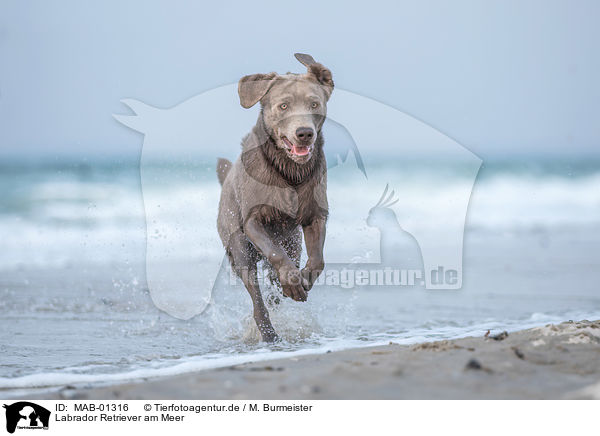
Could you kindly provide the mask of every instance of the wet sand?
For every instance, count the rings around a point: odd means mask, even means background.
[[[142,380],[119,385],[99,387],[66,387],[57,392],[30,397],[52,399],[563,399],[600,399],[600,321],[580,321],[544,326],[512,333],[490,332],[487,336],[475,337],[405,346],[394,344],[252,363],[185,374],[173,377]]]

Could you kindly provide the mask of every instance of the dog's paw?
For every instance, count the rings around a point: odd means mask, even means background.
[[[271,343],[280,341],[279,337],[276,333],[271,323],[268,319],[264,319],[261,321],[257,321],[257,326],[259,330],[262,340],[265,342]]]
[[[316,273],[310,269],[306,267],[302,269],[301,274],[303,278],[303,286],[306,292],[310,291],[313,285],[314,281],[313,279],[312,281],[312,276]]]
[[[278,342],[282,339],[276,334],[274,330],[273,330],[265,332],[261,332],[261,336],[263,341],[269,343],[273,343]]]
[[[303,302],[307,300],[307,293],[304,287],[300,284],[301,285],[282,285],[283,290],[283,294],[287,297],[291,298],[296,301],[299,301]]]
[[[307,301],[307,296],[306,287],[308,286],[308,282],[297,268],[282,268],[279,273],[279,278],[284,295],[297,301]]]
[[[304,288],[307,292],[311,290],[314,284],[317,280],[323,270],[323,265],[321,262],[315,269],[308,264],[303,268],[301,272],[303,279],[303,284]]]

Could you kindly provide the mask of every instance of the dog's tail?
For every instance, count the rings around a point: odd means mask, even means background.
[[[218,158],[217,161],[217,168],[216,170],[218,179],[220,184],[223,185],[227,175],[232,167],[232,163],[228,160],[224,158]]]

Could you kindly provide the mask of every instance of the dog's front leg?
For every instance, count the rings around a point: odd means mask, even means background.
[[[326,219],[320,217],[312,220],[312,222],[308,225],[303,227],[304,238],[307,250],[308,259],[306,264],[302,271],[302,275],[305,280],[305,287],[306,291],[309,291],[318,277],[324,269],[324,262],[323,251],[326,231],[325,226]]]
[[[284,295],[292,298],[297,301],[306,301],[307,297],[305,289],[308,285],[302,276],[300,271],[289,257],[281,245],[273,241],[271,236],[264,227],[257,217],[251,216],[246,222],[244,226],[244,232],[248,238],[277,271]]]

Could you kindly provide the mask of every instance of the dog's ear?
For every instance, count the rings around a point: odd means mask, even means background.
[[[238,91],[241,106],[245,108],[249,108],[255,105],[266,94],[273,83],[277,75],[275,72],[265,74],[255,74],[242,77],[238,84]]]
[[[298,61],[304,65],[304,66],[308,67],[316,62],[312,56],[308,54],[300,53],[295,53],[294,55]]]
[[[331,94],[334,88],[334,84],[331,71],[320,63],[316,62],[312,56],[307,54],[301,53],[294,53],[297,60],[307,67],[308,72],[307,73],[308,75],[319,83],[324,86],[328,99]]]
[[[334,84],[331,71],[320,63],[312,63],[308,68],[308,75],[314,78],[317,82],[321,84],[325,90],[328,98],[329,98],[334,88]]]

